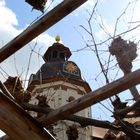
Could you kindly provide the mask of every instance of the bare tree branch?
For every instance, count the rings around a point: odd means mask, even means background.
[[[116,126],[111,123],[107,121],[103,121],[94,119],[87,118],[75,115],[72,115],[70,116],[64,120],[68,120],[73,121],[78,123],[83,127],[90,126],[88,125],[93,126],[100,127],[108,129],[117,130],[121,131],[122,130],[121,127]],[[54,110],[55,109],[52,109],[48,107],[45,108],[44,106],[44,108],[40,106],[28,104],[27,103],[23,103],[21,106],[26,110],[29,110],[38,112],[46,114],[46,115],[42,117],[44,117],[50,112]],[[44,123],[46,122],[42,122],[40,123]],[[40,120],[39,118],[38,120]]]
[[[123,116],[132,111],[136,110],[136,107],[137,109],[140,105],[140,97],[132,106],[124,108],[125,109],[120,109],[115,111],[114,114],[118,116]]]

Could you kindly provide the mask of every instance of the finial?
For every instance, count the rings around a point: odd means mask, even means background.
[[[58,34],[55,38],[56,42],[58,43],[60,40],[60,36]]]

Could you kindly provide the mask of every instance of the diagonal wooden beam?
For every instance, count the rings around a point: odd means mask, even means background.
[[[7,96],[0,92],[0,129],[2,130],[13,139],[16,140],[26,140],[30,139],[35,140],[55,140],[52,136],[51,134],[44,130],[42,126],[34,119],[28,114],[19,106],[16,104]]]
[[[30,26],[19,35],[16,37],[2,48],[0,50],[0,63],[6,59],[11,55],[13,54],[24,46],[36,37],[42,33],[55,24],[69,14],[74,10],[88,0],[65,0],[57,6],[55,8],[45,15],[40,19],[36,22]]]
[[[110,97],[119,93],[127,89],[140,83],[140,69],[127,75],[109,84],[104,86],[103,87],[91,92],[88,94],[72,102],[57,109],[51,112],[46,116],[48,117],[43,117],[39,120],[42,122],[44,122],[48,125],[49,124],[51,124],[59,120],[62,120],[71,115],[86,108],[99,102]]]

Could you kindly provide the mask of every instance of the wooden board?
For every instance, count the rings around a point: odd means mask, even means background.
[[[29,140],[27,139],[36,140],[55,140],[48,132],[44,130],[42,126],[28,114],[21,108],[11,100],[2,93],[0,91],[0,129],[3,131],[13,139],[16,140]]]
[[[45,117],[41,119],[39,120],[43,122],[44,122],[45,120],[46,124],[50,124],[62,119],[64,119],[69,116],[88,107],[97,103],[108,98],[121,92],[127,89],[140,83],[140,69],[136,71],[126,75],[123,77],[113,82],[98,89],[89,93],[82,97],[68,104],[61,107],[60,108],[53,111]]]

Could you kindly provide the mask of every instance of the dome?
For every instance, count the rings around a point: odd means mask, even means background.
[[[35,80],[35,81],[38,80],[36,81],[41,80],[45,80],[59,76],[60,78],[60,76],[70,79],[82,80],[81,76],[81,72],[78,66],[72,61],[57,61],[55,62],[50,62],[43,64],[41,68],[40,68],[36,74],[32,74],[30,78],[29,83],[30,83]],[[67,67],[70,63],[71,66],[75,66],[74,67],[72,72],[71,68]]]

